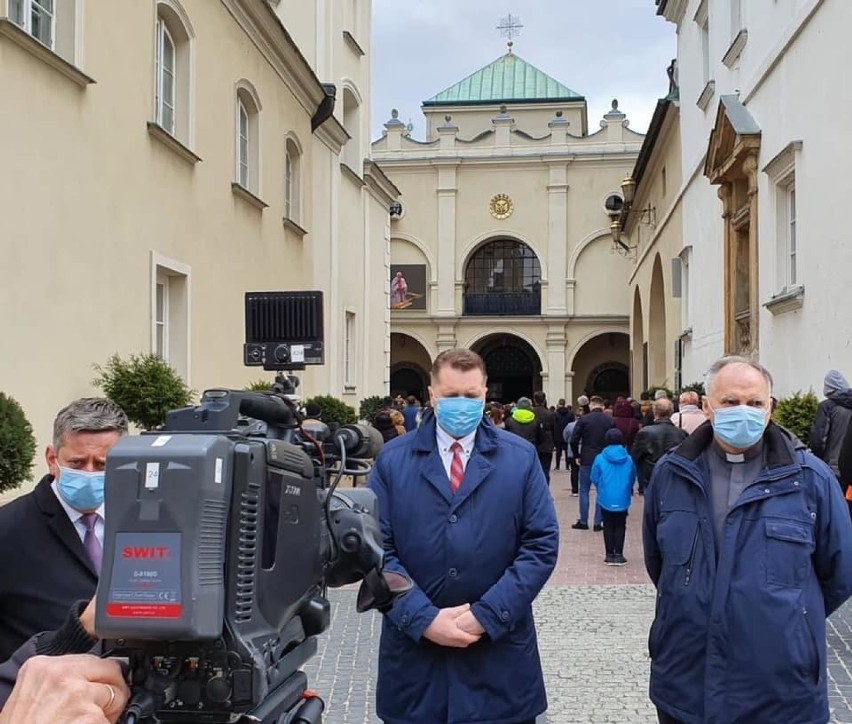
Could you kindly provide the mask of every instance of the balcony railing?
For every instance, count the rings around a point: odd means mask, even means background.
[[[541,298],[540,291],[532,292],[497,292],[464,294],[464,316],[526,316],[539,315],[541,311]]]

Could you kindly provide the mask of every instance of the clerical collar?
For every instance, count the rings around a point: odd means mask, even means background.
[[[723,450],[714,439],[711,447],[718,457],[725,462],[733,464],[740,464],[751,461],[763,455],[763,440],[761,439],[757,444],[741,453],[729,453]]]

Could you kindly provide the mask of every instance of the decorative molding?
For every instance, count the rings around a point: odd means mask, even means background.
[[[150,136],[158,141],[189,163],[193,165],[203,160],[188,147],[158,124],[149,120],[147,123],[147,129]]]
[[[63,58],[21,28],[17,24],[6,18],[0,18],[0,37],[5,37],[81,87],[85,89],[88,85],[96,83],[94,79],[84,73],[74,65]]]
[[[353,169],[347,164],[341,161],[340,167],[342,175],[360,187],[366,186],[366,183],[362,177]]]
[[[795,159],[797,154],[802,150],[803,144],[802,140],[794,140],[789,143],[765,165],[762,170],[770,179],[774,180],[785,177],[795,166]]]
[[[283,216],[282,221],[284,229],[302,238],[308,234],[307,230],[306,230],[293,220]]]
[[[347,45],[357,56],[362,57],[366,55],[366,53],[350,31],[344,30],[342,34]]]
[[[364,164],[364,180],[374,197],[376,198],[387,207],[401,196],[401,192],[391,180],[387,176],[381,168],[376,162],[369,159],[365,159]],[[398,219],[402,217],[395,217]]]
[[[797,310],[803,308],[804,294],[805,290],[803,285],[797,285],[795,286],[786,288],[773,296],[770,300],[764,303],[763,306],[774,315],[777,315]]]
[[[711,100],[715,94],[715,80],[709,80],[705,86],[695,104],[702,110],[706,110]]]
[[[748,37],[748,33],[747,29],[741,29],[737,34],[722,59],[723,64],[731,70],[736,65],[740,58],[741,54],[747,43]]]
[[[232,193],[260,211],[268,207],[266,203],[252,192],[237,182],[231,182]]]
[[[351,137],[342,124],[333,115],[314,131],[314,135],[328,148],[334,153],[338,155],[341,153],[343,147]]]

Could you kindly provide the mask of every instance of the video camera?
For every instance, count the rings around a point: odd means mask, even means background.
[[[336,490],[343,476],[365,476],[382,443],[380,433],[366,425],[329,426],[319,423],[308,428],[290,396],[296,380],[281,374],[269,393],[208,389],[197,406],[171,411],[162,430],[120,439],[107,458],[104,560],[97,593],[96,628],[112,657],[127,659],[133,695],[124,720],[129,724],[145,721],[223,723],[247,721],[269,724],[318,724],[322,720],[323,700],[308,693],[306,675],[298,669],[317,651],[316,637],[330,625],[330,608],[325,589],[362,581],[357,600],[357,610],[384,609],[411,584],[400,576],[382,573],[383,555],[374,494],[367,489]],[[266,369],[289,370],[293,364],[263,354],[259,358]],[[301,342],[279,327],[276,346],[298,347]]]

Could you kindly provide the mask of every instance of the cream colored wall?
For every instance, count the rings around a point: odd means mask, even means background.
[[[672,293],[673,283],[672,259],[681,255],[684,246],[682,204],[678,195],[681,187],[681,144],[677,110],[670,108],[642,180],[637,190],[633,207],[638,210],[652,206],[656,211],[657,224],[654,229],[631,218],[624,241],[637,245],[635,266],[630,275],[628,291],[631,302],[631,330],[638,323],[633,317],[633,299],[637,287],[640,293],[642,309],[641,332],[643,340],[649,342],[649,385],[665,385],[671,388],[675,387],[675,342],[687,326],[681,298],[675,298]],[[658,329],[651,330],[651,291],[654,263],[659,256],[662,274],[665,312],[664,349],[663,353],[664,369],[661,373],[650,364],[654,355],[660,352],[652,348],[653,341],[662,338]],[[632,350],[632,358],[639,363],[633,371],[634,383],[638,385],[642,377],[642,350]],[[696,283],[702,284],[700,270],[693,270]],[[666,175],[665,194],[662,181],[663,168]],[[684,385],[697,380],[683,379]]]
[[[111,0],[87,0],[84,6],[83,69],[98,82],[83,90],[27,52],[0,37],[0,84],[7,107],[32,110],[0,116],[0,156],[11,173],[0,175],[0,269],[7,273],[0,289],[0,320],[5,352],[0,358],[2,389],[22,403],[43,447],[56,411],[75,396],[94,394],[92,365],[116,354],[152,351],[152,253],[175,261],[190,270],[189,381],[197,391],[213,386],[239,386],[270,373],[242,366],[245,290],[329,288],[328,255],[334,223],[357,230],[354,243],[364,244],[366,203],[350,204],[346,214],[333,212],[333,172],[340,173],[336,156],[311,135],[310,120],[314,108],[304,108],[222,4],[201,0],[183,2],[196,32],[194,90],[195,122],[193,151],[203,159],[194,166],[148,134],[145,124],[153,117],[154,3],[140,1],[115,7]],[[248,78],[260,96],[261,169],[258,196],[269,205],[262,212],[231,192],[235,171],[235,83]],[[386,380],[387,356],[379,340],[387,333],[375,311],[387,307],[383,293],[365,294],[363,267],[353,281],[342,284],[339,304],[326,308],[326,335],[342,328],[343,307],[350,304],[358,313],[365,336],[357,345],[361,351],[381,348],[363,363],[361,390]],[[292,130],[302,143],[303,240],[282,230],[284,135]],[[302,373],[304,391],[343,394],[342,384],[332,387],[340,347],[329,344],[326,365]],[[365,254],[355,246],[339,256],[345,276]],[[127,31],[116,34],[91,19],[108,15]],[[372,205],[373,230],[387,227],[379,206]]]
[[[627,281],[630,270],[629,262],[614,252],[611,236],[599,236],[585,246],[579,254],[575,270],[574,312],[578,315],[624,315],[628,313],[630,299]]]
[[[557,111],[562,111],[564,119],[569,122],[569,131],[576,136],[581,136],[587,124],[585,119],[586,107],[584,102],[574,103],[565,102],[558,104],[538,104],[512,105],[511,115],[515,122],[515,128],[524,130],[528,134],[539,138],[550,134],[548,123],[553,120]],[[468,140],[493,127],[492,119],[500,113],[500,104],[485,106],[456,107],[452,106],[432,107],[424,107],[424,112],[427,122],[426,138],[431,140],[438,137],[437,129],[445,124],[445,115],[451,115],[453,124],[459,127],[459,138]]]

